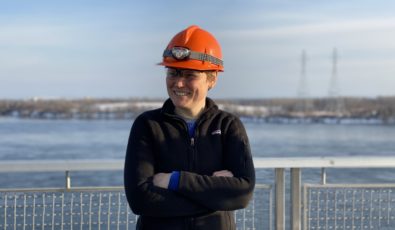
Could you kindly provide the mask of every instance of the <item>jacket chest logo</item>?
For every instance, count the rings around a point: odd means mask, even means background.
[[[219,129],[217,130],[213,130],[215,131],[211,132],[211,135],[221,135],[221,130]]]

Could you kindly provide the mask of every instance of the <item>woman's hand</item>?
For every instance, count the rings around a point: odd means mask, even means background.
[[[169,184],[171,173],[158,173],[154,175],[154,179],[153,181],[154,185],[162,188],[166,188],[170,185]]]
[[[163,189],[168,189],[169,181],[170,181],[171,173],[158,173],[154,175],[153,180],[153,184],[158,187],[165,188]],[[231,171],[225,170],[221,170],[213,173],[212,176],[219,177],[233,177],[233,173]]]
[[[214,172],[212,176],[219,177],[233,177],[233,173],[231,171],[225,170],[222,170]]]
[[[166,189],[167,189],[169,184],[171,173],[158,173],[154,175],[153,180],[153,184],[158,187],[160,187]]]

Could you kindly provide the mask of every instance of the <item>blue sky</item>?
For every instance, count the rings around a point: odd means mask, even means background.
[[[395,3],[388,1],[339,0],[327,1],[272,1],[264,0],[174,1],[75,1],[16,1],[0,1],[0,98],[63,97],[71,98],[92,97],[166,97],[164,68],[155,64],[160,61],[163,50],[173,35],[190,25],[196,24],[214,34],[222,45],[225,67],[217,85],[209,94],[215,98],[251,98],[296,97],[300,84],[302,50],[306,50],[306,94],[311,97],[328,97],[332,68],[332,51],[335,46],[338,54],[337,73],[338,93],[343,96],[361,96],[370,97],[395,95],[395,14]]]

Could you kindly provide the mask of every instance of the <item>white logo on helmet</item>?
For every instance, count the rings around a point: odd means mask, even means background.
[[[190,50],[186,48],[180,47],[173,47],[171,51],[174,58],[178,60],[182,60],[188,57],[189,57],[190,53]]]

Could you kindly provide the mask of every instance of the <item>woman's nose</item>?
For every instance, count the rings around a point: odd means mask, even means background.
[[[184,81],[186,80],[182,77],[178,77],[176,80],[175,85],[178,87],[182,87],[186,84],[185,83]]]

